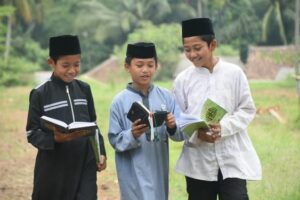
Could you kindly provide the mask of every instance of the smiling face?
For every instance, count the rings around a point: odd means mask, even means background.
[[[80,70],[80,62],[81,58],[80,54],[76,54],[78,55],[68,55],[59,57],[59,59],[55,62],[53,59],[49,58],[48,60],[48,64],[53,68],[53,72],[55,76],[59,78],[65,82],[68,83],[72,82],[77,75],[79,74]]]
[[[184,52],[187,58],[197,67],[204,67],[210,69],[213,67],[213,52],[216,47],[217,44],[215,39],[211,41],[210,45],[208,47],[208,43],[201,39],[201,37],[197,36],[194,36],[190,37],[184,37],[183,42]]]
[[[146,92],[148,89],[151,83],[152,78],[155,73],[157,68],[157,64],[154,58],[133,58],[130,63],[125,63],[125,68],[130,74],[133,82],[133,86],[136,88]]]

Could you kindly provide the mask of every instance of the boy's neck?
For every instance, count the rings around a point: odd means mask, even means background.
[[[203,66],[208,69],[210,73],[212,73],[216,64],[218,63],[219,59],[218,57],[213,56],[210,63],[206,66]]]
[[[132,84],[133,88],[137,90],[138,91],[140,91],[143,95],[148,96],[150,85],[143,87],[139,86],[135,83],[133,82]]]

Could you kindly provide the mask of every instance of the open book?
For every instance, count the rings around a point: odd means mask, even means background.
[[[69,123],[71,124],[66,124],[66,123],[60,120],[56,119],[46,116],[43,116],[40,118],[41,126],[47,129],[53,131],[55,127],[56,128],[62,132],[65,133],[67,133],[79,130],[84,130],[87,132],[86,136],[95,134],[94,133],[94,131],[97,127],[97,126],[95,122],[78,122],[80,121]]]
[[[157,127],[161,126],[164,122],[168,113],[167,111],[159,111],[151,112],[140,102],[134,102],[128,112],[127,117],[127,118],[133,122],[137,120],[137,119],[141,119],[140,124],[146,124],[150,129],[150,140],[153,141],[154,139],[154,128]]]
[[[204,104],[202,110],[201,114],[201,118],[190,117],[189,118],[187,114],[184,120],[185,121],[187,121],[181,125],[182,130],[183,130],[190,138],[196,130],[201,129],[209,129],[209,123],[219,123],[223,117],[227,112],[226,110],[216,103],[210,99],[207,99]]]
[[[140,125],[141,124],[146,124],[150,128],[152,123],[154,128],[162,125],[165,120],[168,113],[167,111],[159,111],[151,112],[140,102],[134,102],[128,112],[127,117],[133,122],[137,120],[137,119],[141,119]]]

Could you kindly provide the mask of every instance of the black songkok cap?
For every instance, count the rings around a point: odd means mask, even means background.
[[[154,56],[155,60],[157,58],[155,46],[153,43],[137,42],[139,43],[129,44],[127,46],[126,57],[137,58],[153,58]]]
[[[49,44],[49,56],[52,57],[58,56],[69,55],[81,54],[81,52],[79,40],[77,36],[67,35],[61,35],[63,36],[50,37]]]
[[[183,21],[182,22],[182,38],[195,36],[208,35],[215,35],[214,32],[211,20],[208,18],[193,18],[195,19],[191,19]]]

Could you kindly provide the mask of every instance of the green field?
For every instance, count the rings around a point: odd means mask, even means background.
[[[257,109],[262,113],[256,116],[249,128],[249,134],[261,160],[263,168],[263,181],[248,182],[249,195],[251,200],[293,200],[300,199],[300,133],[299,106],[295,83],[294,79],[289,79],[281,82],[255,82],[251,83],[251,88]],[[27,116],[28,96],[31,87],[0,88],[0,133],[1,137],[0,144],[0,199],[4,200],[25,199],[29,199],[32,188],[32,175],[36,150],[26,142],[25,124]],[[114,84],[110,85],[97,82],[84,77],[83,79],[91,84],[92,90],[94,97],[98,119],[102,133],[105,138],[108,157],[108,168],[102,173],[98,174],[99,198],[109,200],[118,199],[118,188],[114,162],[114,152],[107,139],[109,107],[112,99],[114,95],[126,86],[123,84]],[[185,181],[183,176],[175,172],[174,167],[181,151],[182,143],[177,143],[170,141],[170,200],[182,200],[187,199],[185,188]],[[272,107],[283,119],[286,123],[281,123],[269,112]],[[169,88],[171,87],[171,82],[158,83],[156,84]]]

